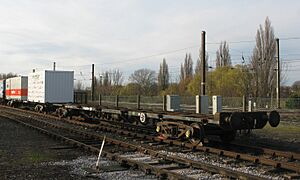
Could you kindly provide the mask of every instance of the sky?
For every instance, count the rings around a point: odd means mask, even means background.
[[[285,85],[290,85],[295,81],[300,79],[300,0],[294,0],[212,0],[208,1],[188,0],[88,0],[0,0],[0,73],[6,73],[11,72],[26,75],[34,69],[40,70],[52,69],[52,64],[55,60],[58,70],[75,70],[75,79],[89,84],[91,74],[91,64],[95,64],[96,77],[100,75],[105,71],[118,68],[123,72],[125,82],[133,71],[142,68],[147,68],[157,71],[164,57],[167,61],[172,82],[177,79],[180,71],[180,65],[183,61],[186,53],[191,53],[195,65],[199,54],[201,31],[206,31],[207,51],[209,55],[209,66],[215,66],[215,54],[220,42],[224,40],[228,41],[233,64],[238,64],[242,63],[242,55],[249,62],[255,43],[255,36],[260,24],[263,24],[266,17],[270,18],[276,37],[280,38],[280,49],[281,59],[285,66]]]

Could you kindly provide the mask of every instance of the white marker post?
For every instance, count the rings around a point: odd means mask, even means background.
[[[98,170],[100,158],[104,145],[106,136],[104,136],[100,150],[98,157],[98,159],[96,163],[96,167]]]

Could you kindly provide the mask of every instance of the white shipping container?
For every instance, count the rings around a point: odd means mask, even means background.
[[[73,96],[74,76],[74,72],[72,71],[52,71],[47,70],[43,71],[31,73],[30,72],[28,79],[28,101],[44,103],[68,103],[73,102]]]
[[[28,90],[28,77],[26,76],[18,76],[20,77],[15,77],[7,79],[6,82],[6,98],[8,99],[21,100],[25,101],[27,100]]]

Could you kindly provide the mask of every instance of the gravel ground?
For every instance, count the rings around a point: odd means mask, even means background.
[[[65,160],[69,160],[88,154],[67,145],[53,140],[44,135],[18,124],[0,117],[0,179],[71,179],[80,179],[80,177],[75,177],[69,174],[70,168],[66,166],[42,166],[41,163],[55,161],[63,159]]]
[[[151,175],[147,175],[146,176],[144,172],[127,169],[118,165],[118,163],[108,160],[104,158],[101,158],[99,164],[99,169],[95,169],[95,164],[97,160],[97,156],[83,156],[75,159],[66,161],[67,160],[65,160],[54,162],[43,163],[42,165],[47,166],[45,167],[54,166],[66,166],[71,167],[71,169],[70,174],[76,177],[83,177],[86,179],[121,179],[119,180],[126,179],[156,179],[155,176]]]
[[[270,174],[266,169],[258,165],[256,166],[242,162],[234,161],[232,161],[232,159],[225,157],[214,156],[212,155],[208,156],[204,153],[196,153],[198,154],[190,153],[179,153],[175,152],[159,151],[162,153],[169,155],[181,157],[189,159],[206,164],[216,165],[217,166],[225,168],[250,174],[261,177],[261,178],[274,179],[284,179],[283,177]],[[216,175],[216,179],[222,178],[220,175]],[[208,175],[207,178],[209,177]]]
[[[52,139],[45,135],[39,133],[16,123],[0,117],[0,179],[149,179],[154,178],[145,176],[143,172],[130,170],[124,170],[110,172],[96,171],[95,166],[97,156],[88,153],[72,147],[68,145]],[[115,165],[114,163],[103,159],[100,163],[101,167],[108,166],[107,170],[111,171],[110,165]]]

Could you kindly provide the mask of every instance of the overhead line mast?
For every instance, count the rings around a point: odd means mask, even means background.
[[[279,38],[276,38],[276,53],[277,67],[276,71],[277,75],[277,82],[276,95],[277,109],[281,108],[280,107],[280,61],[279,46]]]
[[[204,31],[202,31],[201,46],[202,49],[201,52],[202,70],[202,74],[201,89],[201,95],[205,95],[206,94],[205,91],[206,74],[206,66],[205,68],[206,64],[205,55],[206,54],[205,49],[205,36],[206,32]]]
[[[92,82],[91,87],[91,100],[94,101],[95,87],[95,81],[94,68],[94,64],[92,64],[92,80],[91,84]]]

